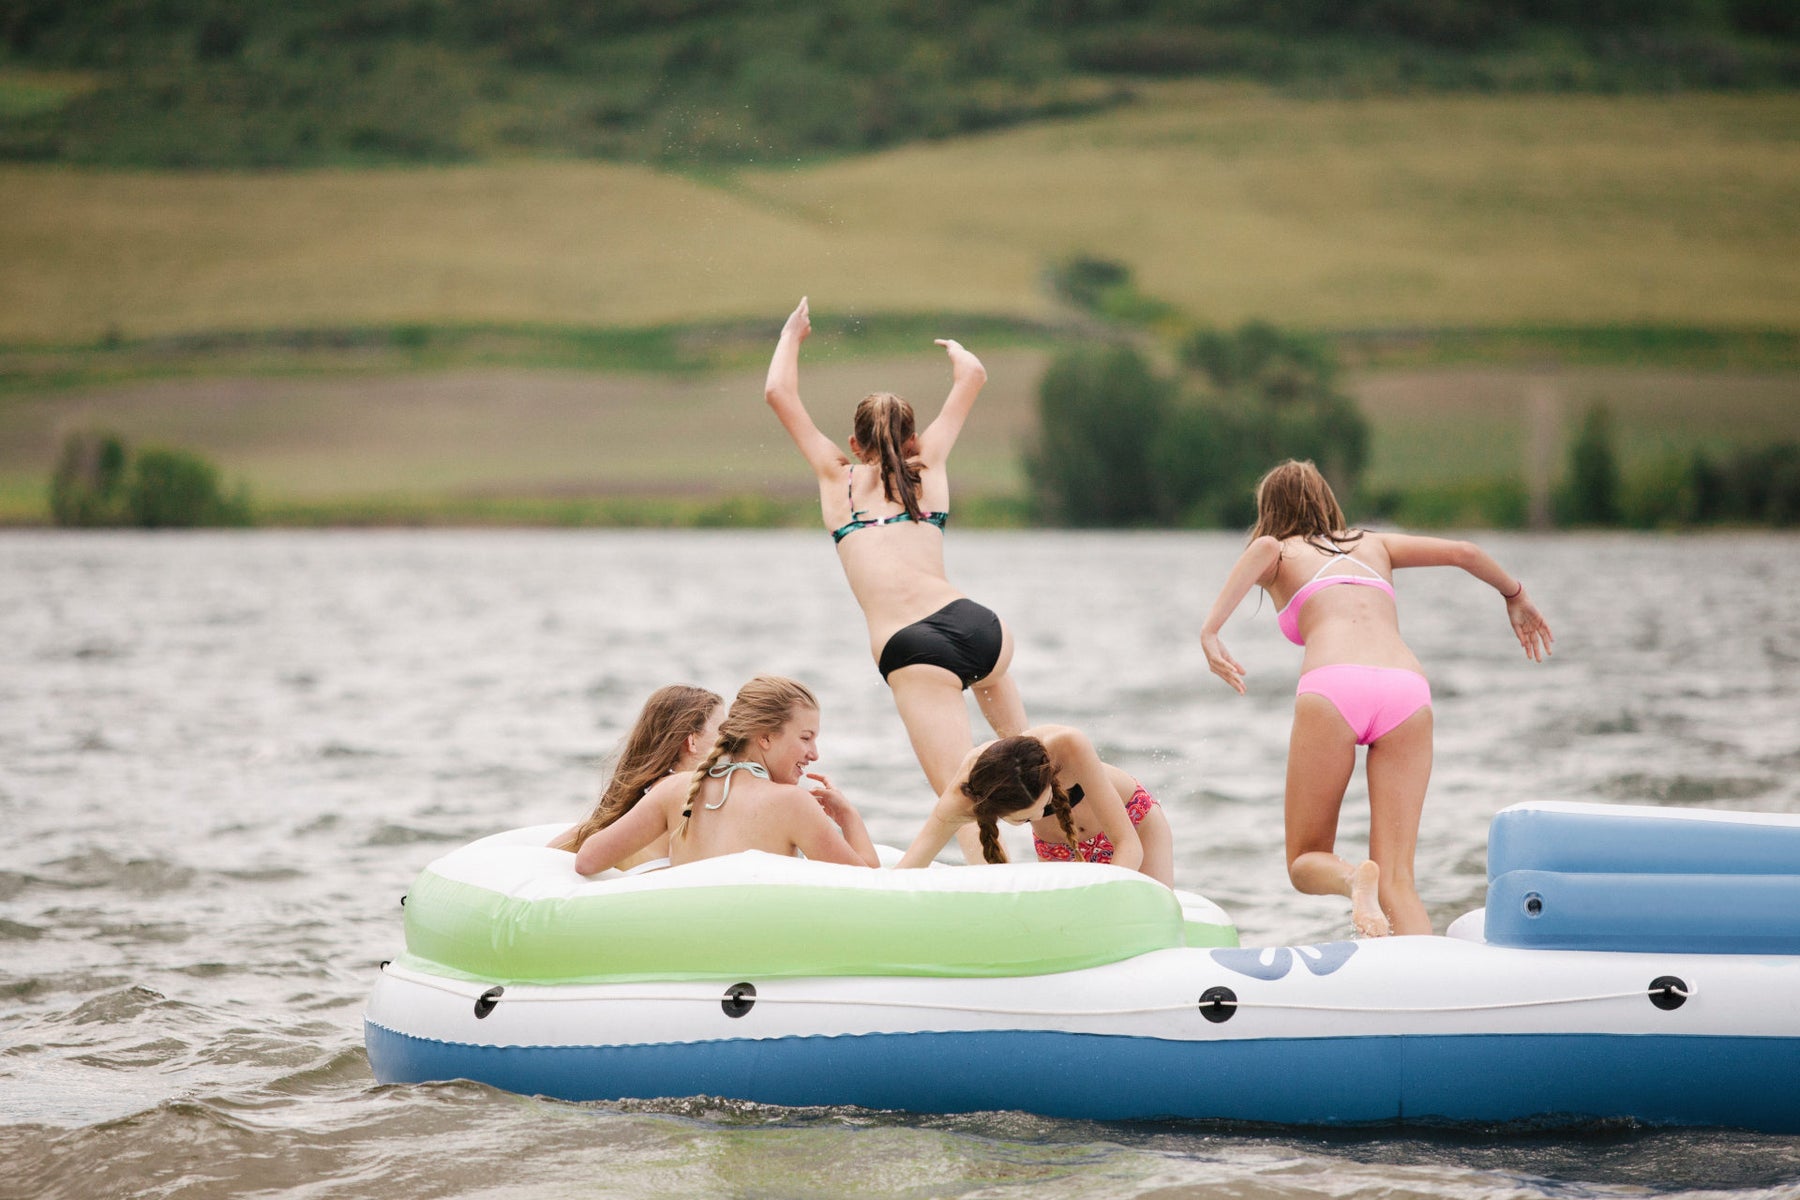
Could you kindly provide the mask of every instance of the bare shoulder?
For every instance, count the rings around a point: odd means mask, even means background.
[[[1391,570],[1393,553],[1390,539],[1404,535],[1366,530],[1355,530],[1361,535],[1352,543],[1347,543],[1345,547],[1352,555],[1377,568]]]
[[[778,815],[786,820],[807,820],[824,815],[817,799],[811,791],[796,784],[769,784],[758,801],[773,815]]]
[[[651,786],[645,793],[641,803],[649,803],[666,808],[673,804],[684,802],[692,780],[691,772],[678,772],[664,777]]]
[[[1028,730],[1028,734],[1043,743],[1053,758],[1061,759],[1065,754],[1092,752],[1092,741],[1080,730],[1064,725],[1041,725]]]

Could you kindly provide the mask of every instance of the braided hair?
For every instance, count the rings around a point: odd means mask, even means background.
[[[1050,794],[1050,813],[1055,816],[1076,859],[1086,861],[1077,841],[1068,795],[1057,782],[1054,765],[1044,744],[1035,737],[1020,735],[999,739],[984,749],[972,764],[962,790],[972,805],[985,861],[998,864],[1008,861],[999,838],[998,822],[1004,817],[1035,808],[1047,788]]]
[[[779,731],[797,711],[804,709],[818,710],[819,705],[813,693],[800,682],[782,677],[761,675],[747,682],[737,693],[720,728],[717,739],[706,757],[694,770],[681,818],[671,837],[682,838],[688,829],[696,801],[709,773],[723,757],[741,754],[755,736]]]

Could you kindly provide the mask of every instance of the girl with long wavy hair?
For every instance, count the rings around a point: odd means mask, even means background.
[[[1246,694],[1245,671],[1220,641],[1220,630],[1253,586],[1261,586],[1271,597],[1283,635],[1306,649],[1294,709],[1285,791],[1286,854],[1291,882],[1301,893],[1350,897],[1354,926],[1361,936],[1433,932],[1414,880],[1414,855],[1433,755],[1431,691],[1419,661],[1401,637],[1392,576],[1400,568],[1455,565],[1496,590],[1504,601],[1507,618],[1528,659],[1540,662],[1551,653],[1552,632],[1521,582],[1473,542],[1364,530],[1349,525],[1328,483],[1312,463],[1289,460],[1269,471],[1257,486],[1257,523],[1202,626],[1200,639],[1211,671],[1240,694]],[[1339,813],[1360,745],[1367,745],[1366,771],[1371,813],[1368,859],[1353,863],[1334,850]]]
[[[803,298],[784,325],[767,374],[764,397],[817,477],[823,522],[833,537],[841,565],[866,618],[872,656],[893,697],[917,757],[935,794],[947,787],[974,739],[962,692],[970,689],[989,724],[1000,736],[1019,732],[1027,724],[1023,704],[1009,670],[1013,652],[1012,634],[994,612],[963,595],[946,580],[943,532],[949,515],[948,458],[987,376],[980,360],[954,340],[939,339],[950,359],[953,383],[939,415],[920,433],[908,402],[887,392],[868,395],[856,407],[848,457],[816,426],[801,401],[798,382],[799,350],[811,329],[808,302]]]
[[[740,688],[707,751],[691,771],[654,786],[645,800],[583,844],[576,869],[590,875],[625,862],[661,838],[667,838],[669,863],[675,865],[752,849],[783,855],[803,854],[810,860],[875,867],[880,861],[859,813],[824,775],[806,770],[818,758],[819,706],[811,691],[795,680],[759,675]]]
[[[1007,862],[998,824],[1031,824],[1036,855],[1040,860],[1111,863],[1136,870],[1173,887],[1172,840],[1168,821],[1157,803],[1136,779],[1118,767],[1102,762],[1087,735],[1066,726],[1042,726],[971,749],[898,866],[925,868],[962,828],[975,827],[984,862]]]
[[[668,685],[651,694],[620,747],[617,758],[598,801],[588,816],[552,841],[550,847],[578,853],[591,836],[613,824],[638,804],[655,785],[675,775],[687,775],[712,747],[725,714],[724,699],[708,689],[686,685]],[[615,865],[625,869],[668,856],[668,842],[666,834]]]

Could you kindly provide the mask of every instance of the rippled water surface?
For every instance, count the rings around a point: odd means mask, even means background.
[[[452,846],[504,827],[576,818],[591,801],[603,762],[649,690],[679,679],[727,693],[760,670],[810,682],[823,700],[822,766],[861,807],[878,841],[905,844],[930,802],[823,534],[507,533],[9,534],[0,543],[0,1196],[1194,1197],[1800,1195],[1800,1138],[1607,1126],[1546,1131],[1392,1129],[1326,1134],[1195,1125],[1088,1124],[1007,1113],[938,1117],[691,1101],[571,1106],[466,1085],[377,1088],[363,1056],[360,1010],[379,962],[400,948],[399,896],[422,864]],[[1515,799],[1596,799],[1800,813],[1800,540],[1748,536],[1700,539],[1493,537],[1488,544],[1528,582],[1559,636],[1556,659],[1541,668],[1522,659],[1494,593],[1453,571],[1406,572],[1399,585],[1405,631],[1433,676],[1439,740],[1419,859],[1420,886],[1438,926],[1481,902],[1490,815]],[[1253,686],[1242,699],[1208,676],[1193,634],[1240,541],[1224,536],[961,533],[950,536],[952,578],[1007,617],[1020,643],[1015,669],[1033,719],[1082,726],[1162,799],[1176,830],[1178,880],[1226,905],[1249,943],[1322,941],[1347,932],[1344,902],[1292,894],[1281,864],[1280,791],[1297,652],[1250,603],[1225,631]],[[1343,827],[1350,845],[1366,831],[1366,805],[1353,789]]]

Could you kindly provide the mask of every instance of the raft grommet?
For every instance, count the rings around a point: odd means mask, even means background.
[[[756,997],[756,990],[752,984],[747,982],[736,984],[729,988],[721,1002],[722,1010],[726,1016],[733,1018],[741,1018],[751,1010],[754,1005]]]
[[[1198,1006],[1202,1016],[1211,1023],[1222,1023],[1229,1020],[1236,1013],[1238,1000],[1235,994],[1229,987],[1215,986],[1204,991],[1199,998]]]
[[[1674,976],[1661,976],[1651,981],[1648,990],[1649,999],[1656,1008],[1666,1011],[1672,1011],[1681,1007],[1689,997],[1690,991],[1684,980]]]
[[[1539,893],[1531,892],[1524,897],[1523,906],[1527,916],[1533,918],[1541,916],[1543,909],[1543,898]]]
[[[474,1014],[477,1019],[485,1019],[495,1008],[504,992],[504,986],[496,985],[483,992],[474,1002]]]

